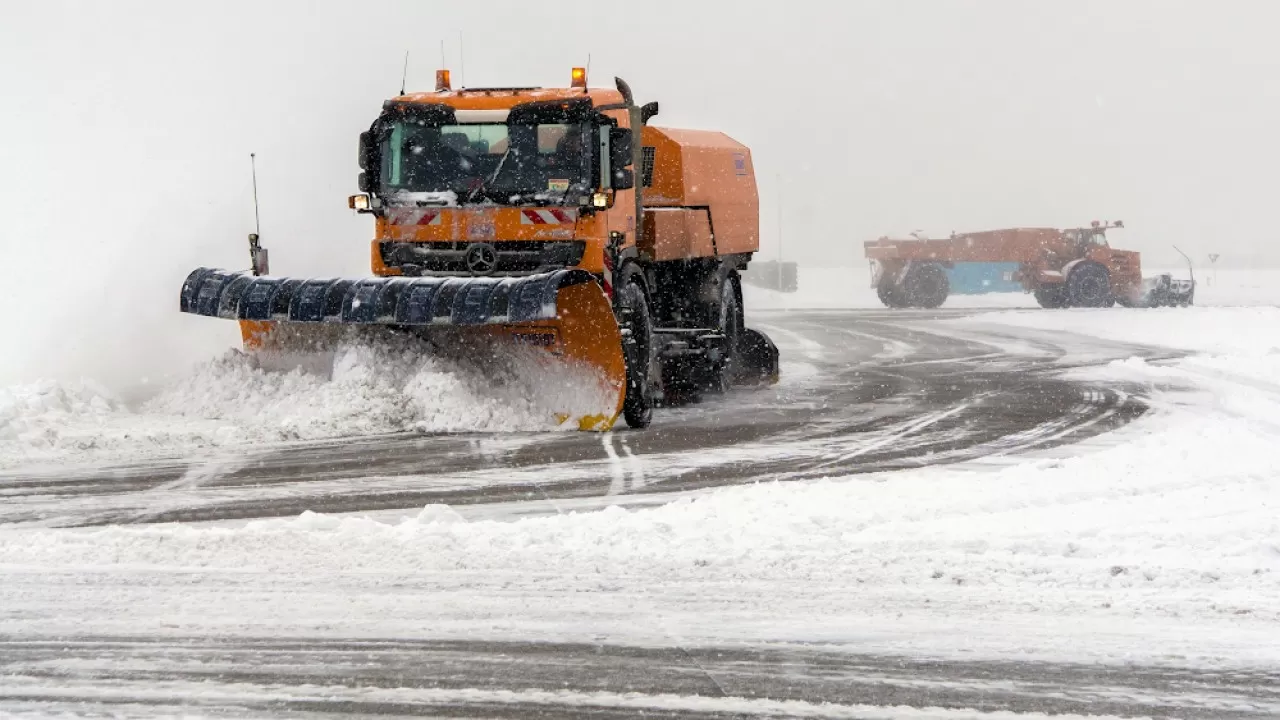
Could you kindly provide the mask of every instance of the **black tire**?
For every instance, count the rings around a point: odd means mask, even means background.
[[[1067,306],[1067,295],[1065,289],[1060,285],[1044,285],[1037,287],[1034,291],[1034,295],[1038,303],[1042,308],[1053,309],[1059,309]]]
[[[621,325],[630,331],[631,341],[624,344],[624,358],[626,366],[626,384],[623,408],[624,418],[629,427],[640,429],[648,427],[652,422],[653,404],[648,378],[652,340],[652,324],[647,297],[642,285],[629,276],[616,291],[619,295]]]
[[[939,265],[932,263],[913,266],[903,279],[901,293],[907,306],[928,309],[934,309],[941,306],[946,300],[949,294],[949,281],[943,268]]]
[[[890,281],[882,281],[876,286],[877,295],[880,300],[886,307],[893,308],[900,308],[904,306],[901,301],[899,290],[895,284]]]
[[[1073,307],[1094,308],[1107,307],[1109,302],[1114,302],[1110,289],[1109,274],[1105,267],[1093,262],[1084,262],[1074,267],[1066,279],[1065,288],[1068,304]]]
[[[727,359],[717,368],[711,368],[702,389],[715,393],[722,393],[727,391],[739,368],[739,345],[742,332],[744,315],[740,299],[740,292],[736,275],[728,273],[721,283],[721,287],[717,323],[717,330],[726,336]]]

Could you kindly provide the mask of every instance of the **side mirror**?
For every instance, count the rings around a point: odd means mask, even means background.
[[[610,128],[610,167],[616,169],[624,168],[632,164],[632,130],[623,128]]]
[[[358,189],[362,192],[372,192],[375,190],[372,178],[368,173],[361,171],[358,176]]]
[[[650,118],[657,115],[659,111],[659,104],[656,100],[651,102],[647,103],[641,107],[641,120],[642,124],[647,123]]]
[[[376,141],[371,130],[360,133],[359,140],[358,161],[359,167],[363,170],[372,170],[377,163],[375,159],[376,149]]]
[[[613,175],[612,188],[616,190],[622,190],[629,189],[634,187],[634,172],[629,168],[613,169]]]

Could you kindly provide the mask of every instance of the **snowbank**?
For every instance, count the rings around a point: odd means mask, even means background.
[[[0,390],[0,467],[39,461],[99,461],[159,454],[186,454],[205,448],[410,431],[431,432],[577,429],[557,424],[556,413],[583,415],[609,411],[611,396],[581,372],[549,362],[544,353],[513,351],[497,359],[479,353],[484,360],[433,355],[411,340],[384,340],[373,344],[343,343],[327,354],[284,360],[271,368],[235,350],[197,367],[190,375],[167,385],[133,408],[89,380],[74,384],[47,381]]]
[[[955,323],[980,326],[996,324],[1076,333],[1107,339],[1202,353],[1257,357],[1280,354],[1280,307],[1209,308],[1208,307],[1125,309],[1069,309],[1046,312],[1011,312],[987,313],[955,319]]]
[[[1076,376],[1161,385],[1205,388],[1215,392],[1214,405],[1240,409],[1280,400],[1280,307],[1227,308],[1194,307],[1150,309],[1076,309],[1047,312],[998,312],[949,320],[948,324],[959,327],[982,328],[1006,326],[1052,332],[1065,332],[1165,348],[1189,354],[1176,362],[1154,365],[1137,358],[1113,362],[1102,368],[1092,368]],[[1249,416],[1259,423],[1272,423],[1280,413],[1251,412]]]

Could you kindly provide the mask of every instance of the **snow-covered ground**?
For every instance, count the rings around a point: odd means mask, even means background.
[[[315,514],[230,525],[171,524],[79,530],[0,530],[0,634],[43,636],[60,633],[537,639],[649,643],[822,642],[873,652],[972,657],[1237,665],[1280,663],[1280,357],[1280,308],[1148,310],[1008,311],[938,320],[904,319],[979,337],[985,330],[1074,332],[1185,350],[1192,356],[1156,365],[1129,359],[1073,372],[1147,385],[1154,411],[1117,432],[1046,454],[910,471],[712,490],[656,508],[578,512],[515,520],[466,520],[448,506],[431,506],[397,519]],[[61,400],[87,414],[110,414],[111,405],[90,391]],[[190,396],[157,408],[202,412]],[[278,395],[250,384],[246,396]],[[327,407],[321,400],[300,418]]]
[[[818,481],[717,489],[651,508],[574,512],[515,520],[465,519],[449,507],[435,505],[398,518],[320,515],[221,525],[169,524],[78,530],[0,529],[0,635],[45,636],[58,633],[367,636],[582,640],[644,643],[823,642],[876,652],[973,657],[1273,665],[1280,660],[1280,332],[1280,311],[1264,277],[1220,273],[1217,287],[1200,292],[1200,308],[1049,311],[1017,308],[1022,295],[965,297],[965,303],[1008,309],[930,321],[905,314],[902,320],[977,338],[990,331],[1076,333],[1185,351],[1189,356],[1156,364],[1133,359],[1072,371],[1078,375],[1145,385],[1155,410],[1135,423],[1088,443],[1028,457]],[[518,380],[506,394],[467,380],[466,367],[439,367],[402,353],[351,349],[337,354],[324,375],[263,373],[235,355],[219,358],[133,407],[96,384],[42,383],[0,391],[0,457],[5,465],[45,459],[90,461],[116,453],[411,429],[530,429],[546,424],[538,396],[510,414],[512,402],[546,390],[536,381]],[[802,270],[800,293],[790,295],[747,289],[748,307],[858,307],[878,307],[873,294],[836,272]]]
[[[142,378],[133,385],[107,387],[91,376],[79,380],[40,378],[0,388],[0,470],[37,463],[93,463],[130,461],[148,457],[192,454],[267,442],[288,442],[405,431],[492,431],[570,429],[570,424],[555,426],[556,412],[589,413],[600,398],[575,396],[564,382],[550,384],[525,362],[506,384],[493,385],[491,367],[477,369],[473,363],[422,359],[393,346],[376,349],[349,346],[330,356],[321,365],[289,373],[263,372],[231,349],[161,380]],[[799,268],[799,291],[782,293],[744,286],[749,319],[756,310],[800,308],[881,308],[864,267]],[[1202,270],[1198,306],[1280,305],[1280,270],[1219,270],[1217,277]],[[945,308],[1038,308],[1031,296],[1019,292],[950,297]],[[1099,332],[1116,325],[1124,315],[1111,310]],[[208,332],[226,332],[231,325],[209,325]],[[1075,317],[1067,315],[1041,316],[1031,311],[1026,318]],[[1179,317],[1199,317],[1199,309]],[[1061,320],[1076,325],[1093,321]]]

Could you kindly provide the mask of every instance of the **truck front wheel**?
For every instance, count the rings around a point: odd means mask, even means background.
[[[1094,262],[1085,262],[1073,268],[1066,281],[1066,293],[1070,306],[1090,308],[1106,307],[1114,303],[1110,288],[1109,274],[1106,268]]]
[[[652,421],[653,401],[648,378],[652,340],[652,323],[645,291],[639,282],[629,278],[618,290],[619,297],[621,327],[627,332],[624,338],[624,356],[626,367],[626,384],[623,408],[623,414],[628,426],[638,429],[648,427]]]
[[[1037,287],[1034,291],[1034,295],[1038,303],[1042,308],[1051,309],[1056,309],[1066,307],[1067,303],[1067,295],[1065,290],[1062,285],[1044,285]]]
[[[899,288],[889,279],[880,280],[876,288],[878,297],[885,306],[891,308],[899,308],[904,307],[900,294]]]

